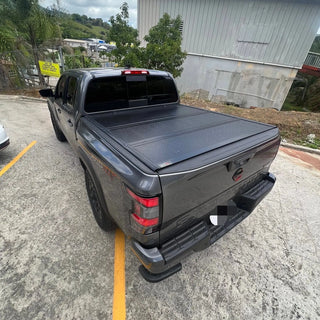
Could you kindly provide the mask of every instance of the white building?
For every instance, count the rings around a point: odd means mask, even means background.
[[[67,45],[74,48],[79,47],[84,47],[86,49],[90,48],[89,47],[88,41],[84,40],[72,39],[64,39],[63,41],[65,45]]]
[[[183,21],[182,32],[183,38],[182,49],[187,51],[188,55],[184,64],[184,70],[181,76],[177,81],[180,93],[191,93],[204,99],[234,103],[243,107],[270,107],[280,109],[286,97],[296,73],[301,67],[307,55],[320,24],[320,2],[316,0],[211,0],[138,0],[138,27],[140,40],[144,43],[143,39],[151,27],[157,24],[164,13],[168,13],[171,17],[181,16]]]

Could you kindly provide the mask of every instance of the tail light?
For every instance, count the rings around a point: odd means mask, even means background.
[[[137,195],[129,189],[127,188],[128,195],[130,196],[131,202],[131,209],[130,216],[131,226],[138,232],[144,234],[148,234],[154,232],[159,223],[159,212],[160,214],[159,205],[159,197],[148,198],[142,197]]]
[[[149,71],[147,70],[132,70],[128,69],[130,70],[124,70],[122,71],[122,75],[148,75],[149,73]]]

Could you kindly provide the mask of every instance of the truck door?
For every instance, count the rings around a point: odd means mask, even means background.
[[[62,106],[64,102],[65,98],[65,93],[67,77],[66,75],[63,75],[59,80],[56,87],[55,93],[54,108],[53,112],[55,113],[55,117],[59,126],[61,130],[65,133],[64,127],[62,121],[62,114],[61,116],[62,110]]]
[[[65,97],[61,106],[60,111],[61,125],[62,123],[63,131],[68,141],[72,147],[75,147],[75,102],[78,82],[77,78],[73,76],[69,76],[66,81]]]

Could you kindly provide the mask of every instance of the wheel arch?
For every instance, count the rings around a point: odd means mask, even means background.
[[[98,179],[92,164],[87,154],[80,148],[79,149],[79,160],[82,167],[84,171],[88,171],[93,180],[95,186],[98,193],[99,198],[100,202],[103,207],[104,210],[110,214],[104,195],[99,179]]]

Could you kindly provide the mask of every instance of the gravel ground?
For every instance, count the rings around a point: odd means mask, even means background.
[[[251,109],[241,108],[230,105],[218,104],[213,102],[186,97],[181,98],[183,104],[191,105],[223,113],[225,113],[253,120],[267,123],[278,126],[280,130],[282,138],[289,142],[314,148],[320,150],[320,112],[307,112],[285,111],[279,111],[275,109],[265,108],[259,108]],[[310,134],[314,134],[316,139],[312,145],[306,137]]]
[[[12,96],[0,96],[0,121],[5,125],[11,140],[11,145],[0,153],[0,170],[33,140],[38,142],[19,161],[0,178],[1,223],[0,228],[0,319],[112,319],[114,233],[103,233],[96,224],[91,212],[85,189],[83,172],[77,158],[67,143],[60,143],[55,138],[45,103]],[[126,301],[127,319],[320,319],[320,216],[320,171],[311,165],[280,151],[271,169],[278,179],[273,190],[252,215],[207,250],[194,254],[183,261],[182,271],[158,284],[151,284],[142,279],[138,271],[139,263],[126,245]]]

